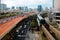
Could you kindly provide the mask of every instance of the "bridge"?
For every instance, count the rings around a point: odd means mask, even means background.
[[[0,24],[0,39],[1,39],[14,28],[16,25],[17,24],[22,20],[26,18],[35,14],[37,13],[30,13],[28,14],[27,14],[23,16],[17,16],[13,18],[9,21],[5,22],[4,24]],[[50,40],[56,40],[48,30],[43,26],[42,25],[42,30],[46,36],[47,39]],[[49,27],[52,33],[54,33],[55,36],[59,39],[60,39],[60,31],[55,28],[54,27],[50,25],[50,27]],[[40,36],[41,40],[43,39],[41,38]]]

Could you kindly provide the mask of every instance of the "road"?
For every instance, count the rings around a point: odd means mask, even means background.
[[[11,29],[13,29],[18,22],[28,17],[29,16],[30,16],[36,13],[29,13],[29,15],[25,15],[22,17],[20,16],[13,19],[9,21],[5,22],[5,23],[0,25],[0,39],[2,39],[7,33],[11,31]]]
[[[9,32],[16,24],[16,22],[17,24],[19,20],[20,21],[24,18],[22,17],[18,17],[16,18],[15,18],[5,23],[0,25],[0,38],[2,38],[7,32],[8,34],[8,30]],[[13,27],[12,28],[12,26],[13,26]]]
[[[28,22],[26,23],[25,24],[18,27],[17,29],[14,37],[13,40],[25,40],[27,31],[29,27],[29,23]]]

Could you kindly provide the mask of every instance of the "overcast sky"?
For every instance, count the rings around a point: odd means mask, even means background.
[[[20,6],[27,6],[31,8],[34,8],[38,6],[36,5],[42,5],[44,7],[52,7],[52,0],[1,0],[1,3],[7,4],[8,7],[17,6],[15,7]]]

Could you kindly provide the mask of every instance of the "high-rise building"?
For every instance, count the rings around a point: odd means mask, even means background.
[[[45,12],[48,13],[49,11],[48,7],[45,7]]]
[[[0,10],[4,10],[8,7],[7,6],[6,4],[0,4]]]
[[[16,9],[20,10],[24,10],[24,7],[16,7]]]
[[[1,0],[0,0],[0,4],[1,4]],[[0,5],[1,6],[1,5]]]
[[[15,6],[12,6],[12,9],[15,9]]]
[[[1,11],[1,0],[0,1],[0,13]]]
[[[39,13],[40,12],[42,11],[42,6],[40,5],[39,4],[37,9]]]
[[[28,11],[30,12],[33,11],[32,7],[31,9],[30,7]]]
[[[19,6],[19,10],[22,10],[21,6],[20,8]]]
[[[24,7],[24,11],[27,12],[28,12],[28,7]]]
[[[60,0],[53,0],[53,8],[54,10],[53,11],[55,15],[55,17],[54,17],[56,21],[56,22],[60,22]]]
[[[0,0],[0,4],[1,4],[1,0]]]

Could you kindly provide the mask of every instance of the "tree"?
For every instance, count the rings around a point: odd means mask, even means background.
[[[38,16],[34,15],[33,14],[32,19],[30,22],[30,29],[34,30],[32,29],[38,26],[37,19],[36,21],[37,17]]]

